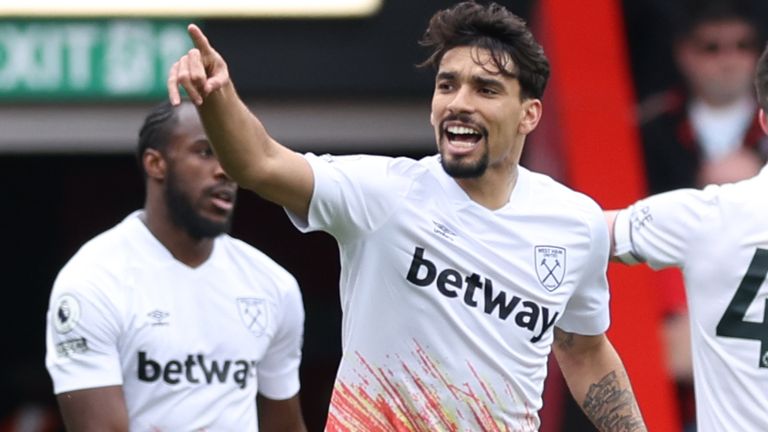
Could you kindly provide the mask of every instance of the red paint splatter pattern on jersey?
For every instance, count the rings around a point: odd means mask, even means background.
[[[375,432],[406,431],[421,432],[473,430],[487,432],[525,432],[537,430],[537,416],[529,411],[527,402],[524,417],[515,425],[506,424],[496,415],[504,405],[521,399],[510,383],[505,381],[501,398],[494,390],[494,386],[480,376],[472,364],[467,361],[467,370],[473,378],[472,382],[455,383],[450,381],[439,365],[418,342],[414,341],[413,362],[412,367],[398,355],[396,363],[400,370],[374,366],[359,353],[355,353],[362,367],[359,383],[351,384],[338,379],[334,388],[326,429],[330,432],[355,432],[362,431]]]

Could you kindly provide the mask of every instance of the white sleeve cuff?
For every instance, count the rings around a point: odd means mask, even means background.
[[[628,208],[619,212],[615,218],[613,230],[615,243],[613,255],[623,263],[632,265],[641,263],[645,261],[634,252],[632,240],[632,226],[630,218],[631,212]]]

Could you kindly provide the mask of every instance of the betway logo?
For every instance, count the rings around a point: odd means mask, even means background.
[[[139,362],[138,369],[138,379],[147,382],[153,382],[160,379],[169,384],[177,384],[183,380],[195,384],[202,383],[211,384],[215,381],[225,384],[231,376],[234,382],[242,389],[246,387],[249,377],[255,376],[257,362],[253,360],[226,360],[222,362],[215,360],[207,361],[204,355],[188,355],[185,360],[171,360],[163,365],[148,357],[147,353],[139,350],[138,357]]]
[[[499,289],[494,293],[493,281],[476,273],[465,276],[455,269],[449,268],[442,270],[438,273],[435,264],[424,257],[424,249],[416,246],[407,276],[408,281],[420,287],[428,286],[434,283],[439,293],[448,298],[457,298],[463,289],[463,301],[467,306],[479,309],[489,315],[495,315],[502,320],[512,318],[515,324],[534,333],[530,341],[534,343],[538,342],[543,336],[554,324],[560,312],[556,312],[550,316],[550,310],[546,307],[514,295],[508,300],[505,292]],[[482,296],[476,295],[478,290],[483,290]],[[478,296],[482,306],[478,303]]]

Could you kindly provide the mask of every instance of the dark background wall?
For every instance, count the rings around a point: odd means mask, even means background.
[[[415,65],[425,59],[425,52],[418,44],[432,14],[440,9],[449,7],[457,2],[441,0],[383,0],[382,9],[375,15],[368,18],[345,20],[278,20],[206,21],[204,30],[223,55],[233,66],[232,74],[238,85],[238,90],[247,96],[311,97],[368,96],[393,98],[431,95],[433,74],[429,71],[417,71]],[[532,0],[499,1],[520,16],[529,16]]]

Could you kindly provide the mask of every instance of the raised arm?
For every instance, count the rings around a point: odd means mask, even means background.
[[[605,335],[587,336],[566,332],[556,327],[553,350],[563,375],[573,396],[587,416],[600,432],[646,432],[647,430],[625,369],[618,355]]]
[[[62,393],[56,396],[65,425],[68,432],[129,432],[129,422],[123,394],[122,386],[107,386]]]
[[[240,185],[306,219],[314,185],[313,173],[307,161],[299,154],[281,145],[270,136],[263,125],[248,109],[239,97],[229,76],[227,65],[222,57],[210,44],[207,38],[196,25],[192,24],[187,29],[195,47],[177,61],[170,70],[168,81],[169,98],[174,105],[181,102],[180,86],[185,89],[190,98],[196,105],[206,132],[225,171]]]

